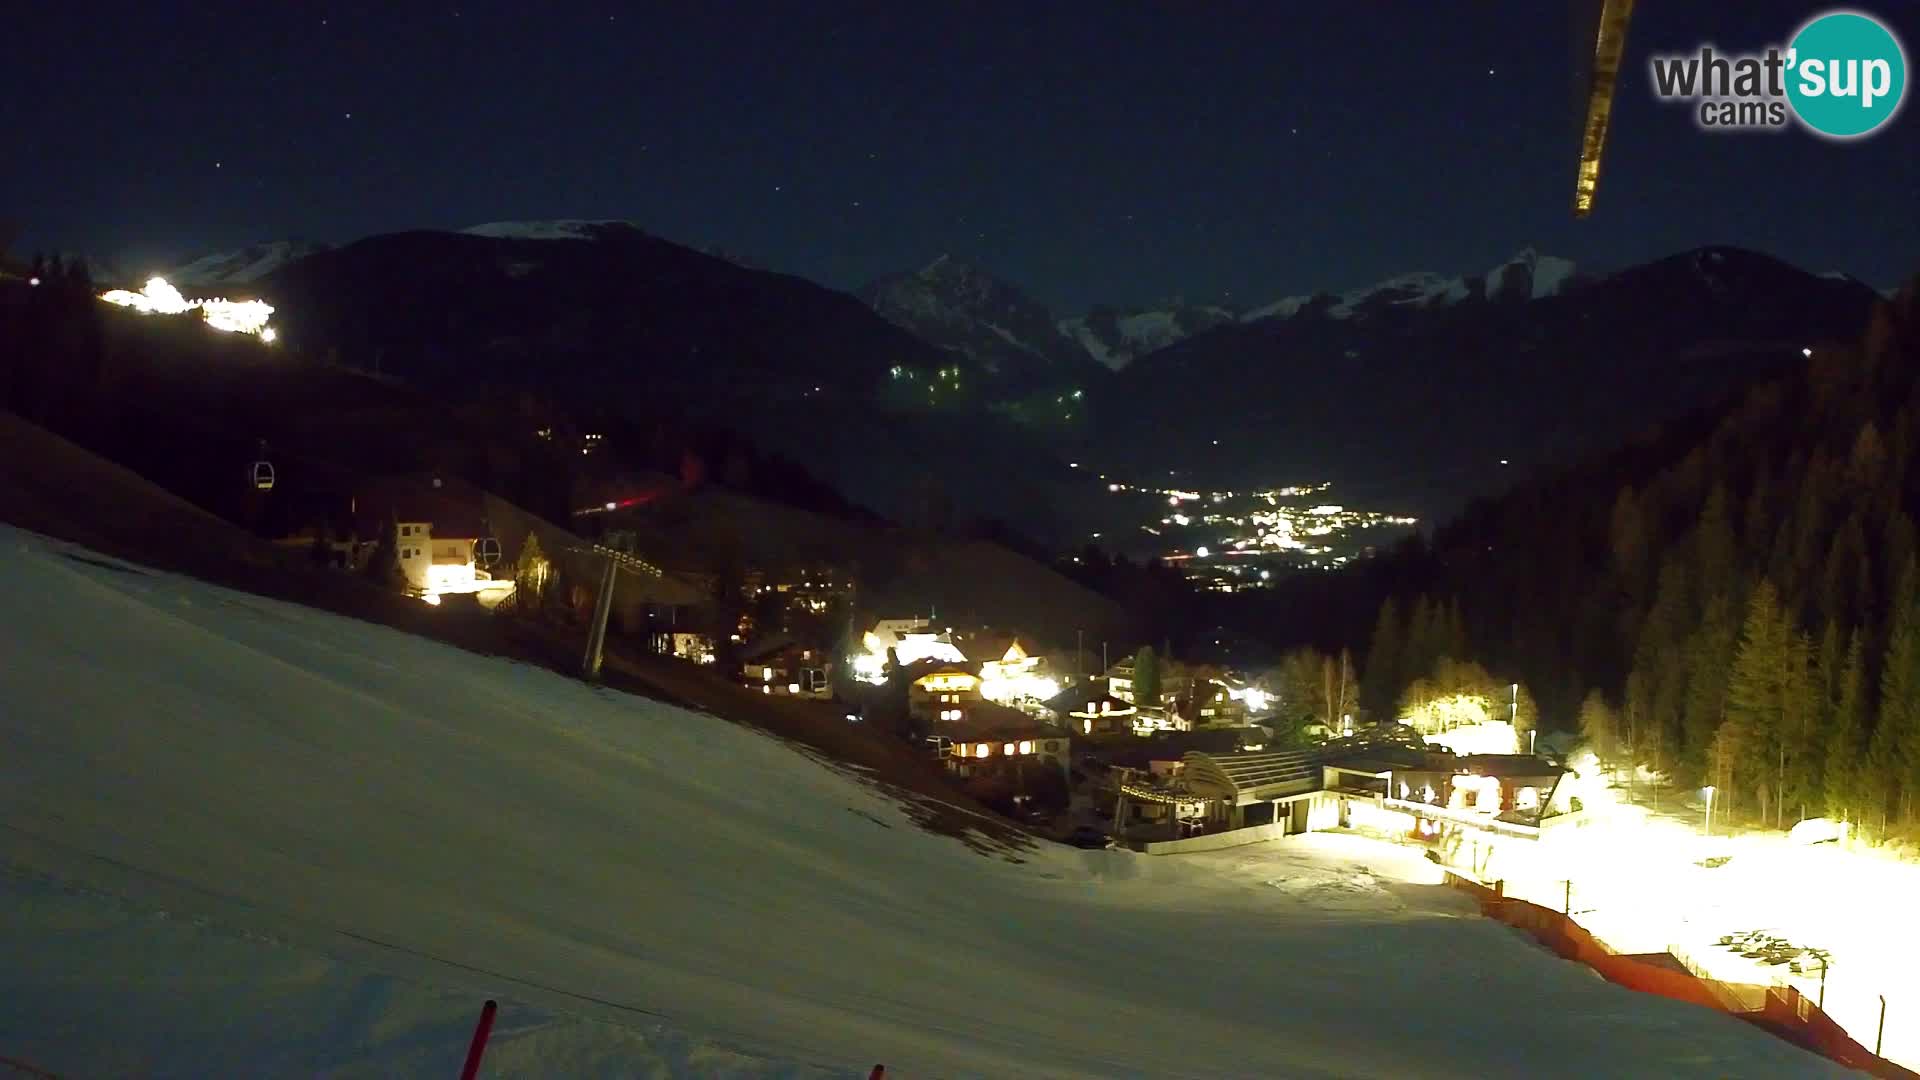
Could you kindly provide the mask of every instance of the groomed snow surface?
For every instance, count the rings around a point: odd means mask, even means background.
[[[1477,915],[1405,849],[1334,834],[1185,858],[1040,847],[1008,859],[917,830],[886,795],[749,729],[360,623],[114,563],[28,533],[0,531],[0,1054],[67,1075],[455,1075],[482,999],[503,1003],[486,1076],[859,1076],[879,1061],[895,1076],[1821,1076],[1841,1071],[1728,1017],[1614,987]]]

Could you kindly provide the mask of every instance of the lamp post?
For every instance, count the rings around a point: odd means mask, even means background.
[[[1706,803],[1706,811],[1705,830],[1707,836],[1711,837],[1711,817],[1713,798],[1716,790],[1714,786],[1708,785],[1702,789]]]

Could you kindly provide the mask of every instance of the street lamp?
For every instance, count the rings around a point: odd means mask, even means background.
[[[1716,790],[1714,786],[1708,785],[1702,789],[1706,803],[1706,835],[1711,837],[1711,814],[1714,794]]]

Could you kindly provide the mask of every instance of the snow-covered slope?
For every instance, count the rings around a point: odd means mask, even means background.
[[[167,271],[163,274],[172,284],[202,287],[251,283],[298,259],[327,249],[326,245],[297,240],[280,240],[252,245],[238,250],[212,253]]]
[[[1577,269],[1574,263],[1564,258],[1541,255],[1531,248],[1526,248],[1504,263],[1490,270],[1484,277],[1484,294],[1491,299],[1513,298],[1531,300],[1559,294],[1575,281]]]
[[[1047,308],[1014,286],[970,264],[942,255],[915,272],[892,274],[869,283],[857,294],[884,318],[923,339],[965,358],[978,372],[1001,384],[1030,389],[1036,383],[1057,385],[1063,380],[1075,381],[1087,375],[1092,367],[1087,352],[1060,330]]]
[[[884,1061],[891,1076],[1821,1076],[1841,1073],[1737,1020],[1611,986],[1476,915],[1404,849],[1329,836],[1185,859],[1049,848],[984,854],[918,829],[888,795],[771,739],[724,722],[371,626],[128,566],[9,528],[0,531],[0,929],[0,1053],[67,1075],[452,1075],[481,998],[504,1002],[487,1075],[855,1076]]]
[[[1103,307],[1095,309],[1087,315],[1063,320],[1058,323],[1059,332],[1079,343],[1095,360],[1117,371],[1138,357],[1171,346],[1207,329],[1235,321],[1235,315],[1224,308],[1176,303],[1152,308],[1118,310]]]
[[[1560,294],[1579,282],[1574,263],[1566,259],[1541,255],[1528,247],[1484,275],[1446,276],[1425,272],[1408,273],[1337,294],[1324,293],[1292,296],[1247,311],[1240,320],[1247,323],[1273,318],[1288,319],[1305,312],[1333,319],[1347,319],[1391,308],[1435,308],[1482,300],[1499,302],[1526,301]]]

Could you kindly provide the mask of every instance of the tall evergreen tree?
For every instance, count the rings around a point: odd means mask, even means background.
[[[1617,727],[1617,717],[1599,689],[1589,690],[1582,703],[1580,714],[1581,731],[1593,753],[1602,760],[1609,761],[1616,760],[1623,746]]]
[[[1724,704],[1725,726],[1731,729],[1730,744],[1739,748],[1732,762],[1757,796],[1763,813],[1781,798],[1783,767],[1776,767],[1777,757],[1782,754],[1791,657],[1788,631],[1779,609],[1777,594],[1771,582],[1763,579],[1751,594],[1726,684]]]
[[[1900,573],[1898,586],[1891,599],[1891,621],[1881,673],[1880,706],[1871,761],[1882,796],[1897,797],[1901,818],[1910,820],[1916,792],[1920,792],[1920,612],[1914,595],[1917,584],[1915,564],[1910,560]]]
[[[1704,774],[1712,763],[1708,760],[1724,720],[1728,674],[1737,641],[1737,632],[1728,601],[1723,594],[1709,598],[1698,629],[1688,643],[1685,655],[1684,726],[1683,759],[1695,772]],[[1733,758],[1717,763],[1723,771],[1737,765]],[[1736,739],[1732,735],[1720,745],[1722,749],[1734,747]]]
[[[1865,782],[1867,743],[1866,717],[1867,703],[1864,651],[1860,634],[1856,631],[1850,638],[1837,683],[1837,692],[1832,719],[1828,726],[1824,786],[1828,814],[1855,821],[1862,816],[1867,804]]]
[[[1783,696],[1782,729],[1779,736],[1780,785],[1781,791],[1777,824],[1785,825],[1785,814],[1790,810],[1802,817],[1818,814],[1823,797],[1823,774],[1825,754],[1823,680],[1811,638],[1803,632],[1790,630],[1787,670]]]
[[[1404,658],[1402,664],[1402,680],[1408,680],[1431,674],[1439,656],[1440,634],[1435,606],[1425,594],[1416,598],[1409,618]]]
[[[1377,718],[1391,719],[1405,680],[1405,635],[1396,600],[1390,595],[1381,605],[1366,655],[1362,685],[1364,706]]]
[[[1134,659],[1133,691],[1136,704],[1143,707],[1156,707],[1161,704],[1162,686],[1158,656],[1151,646],[1143,646],[1138,651]]]
[[[1729,497],[1724,487],[1716,485],[1709,495],[1694,534],[1695,577],[1699,584],[1699,596],[1706,602],[1719,595],[1734,599],[1737,568],[1737,549],[1729,507]]]

